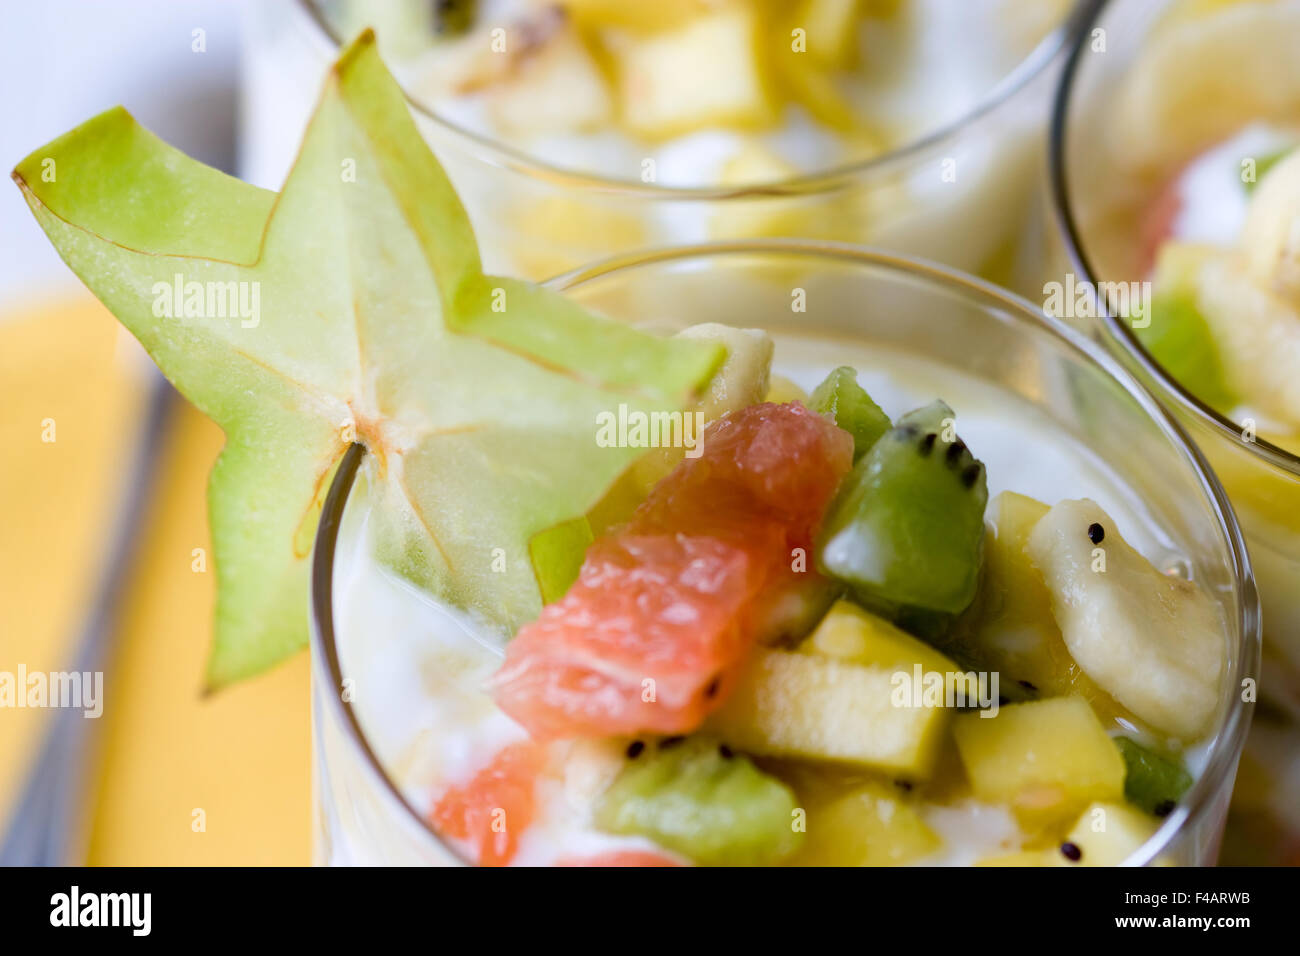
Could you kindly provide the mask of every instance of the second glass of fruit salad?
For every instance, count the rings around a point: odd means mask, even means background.
[[[1300,710],[1300,383],[1300,78],[1293,65],[1300,45],[1300,3],[1293,0],[1177,0],[1158,3],[1110,0],[1081,31],[1058,97],[1053,146],[1054,193],[1077,285],[1102,283],[1113,314],[1099,319],[1103,335],[1165,404],[1175,410],[1223,480],[1247,534],[1265,611],[1265,676],[1261,695]],[[1125,310],[1116,293],[1145,307]]]
[[[789,236],[869,243],[937,260],[1008,283],[1036,273],[1040,239],[1026,230],[1041,219],[1030,211],[1040,192],[1044,120],[1066,36],[1072,0],[696,0],[643,3],[620,0],[389,0],[381,3],[301,2],[250,5],[242,173],[254,183],[275,187],[287,169],[315,95],[320,71],[362,26],[372,25],[426,135],[471,213],[488,268],[541,279],[621,251],[718,239]]]
[[[976,280],[910,259],[833,244],[754,242],[690,248],[618,259],[564,276],[553,284],[588,308],[649,331],[721,342],[728,356],[694,415],[656,426],[614,409],[593,424],[593,441],[662,438],[585,518],[538,536],[531,547],[548,606],[511,636],[485,627],[388,572],[374,550],[373,461],[356,445],[339,469],[326,503],[314,553],[313,628],[316,848],[320,862],[624,865],[1212,864],[1251,711],[1240,690],[1258,666],[1259,609],[1241,531],[1216,479],[1175,422],[1100,350],[1024,301]]]

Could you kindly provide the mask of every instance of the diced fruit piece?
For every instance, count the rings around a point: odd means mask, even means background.
[[[828,576],[846,582],[866,604],[889,612],[903,606],[954,614],[968,607],[975,594],[980,569],[987,490],[985,470],[953,432],[953,412],[945,403],[937,402],[901,417],[855,466],[819,538],[817,557],[819,569]]]
[[[1166,816],[1191,786],[1193,781],[1191,775],[1178,763],[1161,755],[1129,738],[1119,737],[1114,740],[1126,764],[1125,795],[1128,801],[1147,813],[1160,817]]]
[[[596,63],[572,27],[563,27],[521,58],[509,77],[489,87],[487,106],[495,125],[505,134],[524,135],[591,129],[611,121],[613,106],[607,85]]]
[[[1272,291],[1294,307],[1300,308],[1300,150],[1296,150],[1269,170],[1260,181],[1250,200],[1247,217],[1241,231],[1241,247],[1246,256],[1248,273],[1263,287]]]
[[[840,367],[831,372],[813,392],[808,402],[808,407],[821,414],[829,415],[838,425],[854,437],[854,461],[859,460],[891,426],[888,417],[857,382],[857,372],[849,367]]]
[[[1118,802],[1094,802],[1085,809],[1061,845],[1071,844],[1078,852],[1078,858],[1074,860],[1074,850],[1069,850],[1069,857],[1062,854],[1063,858],[1077,865],[1100,867],[1118,866],[1139,850],[1158,828],[1158,821]]]
[[[643,36],[626,36],[616,53],[622,121],[633,134],[654,140],[709,127],[755,128],[772,124],[777,114],[761,65],[759,31],[754,10],[741,6],[723,8],[685,23],[680,29]]]
[[[1127,713],[1080,669],[1069,653],[1052,611],[1051,593],[1025,550],[1031,531],[1049,510],[1046,504],[1008,490],[996,496],[989,509],[993,531],[985,539],[985,572],[981,587],[977,621],[968,640],[960,647],[980,670],[999,673],[1002,692],[1014,699],[1077,695],[1085,697],[1104,722]]]
[[[963,701],[976,702],[977,688],[970,687],[954,662],[932,647],[881,618],[845,599],[835,604],[807,640],[799,647],[799,651],[862,666],[913,676],[915,666],[920,665],[923,673],[944,675],[945,686],[962,687]]]
[[[929,706],[910,697],[902,699],[893,670],[857,665],[813,655],[760,649],[741,675],[729,700],[710,720],[712,731],[745,751],[774,757],[795,757],[855,764],[915,780],[929,777],[951,711],[942,706]]]
[[[780,404],[797,401],[807,405],[809,401],[809,394],[796,383],[788,378],[778,375],[771,375],[768,392],[765,398],[766,401]]]
[[[709,421],[729,413],[764,401],[769,387],[771,363],[775,347],[769,335],[761,329],[741,329],[717,323],[702,323],[681,330],[678,337],[724,346],[727,358],[710,383],[707,396],[697,406]]]
[[[1223,412],[1229,412],[1239,401],[1228,385],[1218,345],[1210,324],[1200,310],[1197,274],[1207,261],[1221,253],[1210,247],[1190,243],[1168,242],[1161,246],[1156,262],[1153,284],[1155,294],[1151,305],[1150,324],[1143,328],[1135,326],[1134,332],[1145,347],[1178,382],[1185,385],[1202,401]]]
[[[611,833],[643,836],[702,865],[764,865],[778,862],[796,850],[803,837],[794,827],[795,797],[782,783],[758,770],[751,761],[714,740],[695,737],[684,741],[671,738],[647,747],[631,761],[599,801],[595,816],[597,827]]]
[[[536,736],[607,736],[643,732],[678,733],[693,730],[725,697],[735,675],[766,622],[771,602],[794,582],[812,578],[792,571],[792,553],[808,547],[821,515],[850,466],[853,440],[845,431],[799,405],[758,404],[735,412],[707,426],[701,457],[685,459],[647,498],[624,529],[596,541],[588,550],[577,583],[510,642],[503,666],[492,682],[497,704]]]
[[[1139,167],[1154,168],[1174,166],[1205,145],[1226,138],[1248,121],[1291,123],[1300,107],[1300,76],[1293,69],[1295,37],[1300,34],[1300,10],[1292,3],[1257,2],[1234,4],[1201,16],[1183,16],[1187,4],[1170,5],[1175,14],[1150,33],[1123,84],[1113,113],[1118,140],[1132,145],[1119,155]]]
[[[806,807],[807,838],[804,848],[792,862],[804,866],[896,866],[913,862],[938,851],[942,845],[940,837],[926,824],[917,810],[896,788],[888,784],[875,782],[865,784],[826,804]]]
[[[789,546],[808,547],[828,505],[852,463],[852,438],[846,432],[800,405],[763,403],[736,411],[710,424],[705,431],[702,456],[684,460],[654,491],[633,517],[631,526],[639,533],[675,531],[747,538],[750,524],[757,516],[778,522],[786,529]],[[785,553],[783,564],[792,556]]]
[[[678,861],[663,854],[647,851],[627,850],[623,851],[613,851],[589,857],[568,857],[558,860],[555,865],[561,867],[674,867],[682,865]]]
[[[544,608],[539,619],[523,627],[507,647],[505,662],[491,683],[497,705],[536,737],[605,736],[643,732],[674,733],[693,730],[724,696],[733,675],[753,642],[748,610],[767,576],[769,552],[780,547],[780,534],[769,525],[765,533],[755,532],[753,553],[716,538],[682,534],[630,535],[601,539],[588,550],[579,578],[561,600]]]
[[[1125,763],[1087,702],[1076,696],[1002,706],[993,718],[977,714],[962,715],[954,722],[953,732],[961,758],[977,799],[1008,804],[1026,823],[1037,824],[1063,820],[1092,800],[1119,801],[1123,795]]]
[[[1204,733],[1216,710],[1225,654],[1222,620],[1212,599],[1193,583],[1161,572],[1123,540],[1114,521],[1094,501],[1083,499],[1058,502],[1035,526],[1026,548],[1051,592],[1054,613],[1072,657],[1097,684],[1151,726],[1189,740]]]
[[[485,866],[505,866],[514,857],[521,834],[533,821],[535,809],[535,781],[544,764],[544,751],[530,741],[507,746],[466,785],[449,789],[438,801],[431,814],[431,821],[441,835],[468,841],[476,848],[478,864]]]

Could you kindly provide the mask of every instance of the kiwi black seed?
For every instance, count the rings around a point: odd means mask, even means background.
[[[947,461],[951,464],[956,463],[966,451],[967,447],[962,440],[958,439],[948,446],[946,453]]]
[[[1068,859],[1073,862],[1079,862],[1082,858],[1082,849],[1072,842],[1063,842],[1060,847],[1061,853]]]
[[[961,477],[963,485],[967,488],[972,488],[979,478],[981,471],[981,464],[977,462],[967,466],[962,472]]]
[[[1093,523],[1088,526],[1087,532],[1089,539],[1095,544],[1099,544],[1104,540],[1105,532],[1103,526],[1098,523]]]
[[[645,743],[640,740],[634,740],[627,746],[626,754],[629,759],[635,759],[645,750]]]
[[[659,743],[659,750],[668,750],[684,742],[686,736],[670,736],[662,739]]]
[[[933,448],[937,437],[936,433],[930,432],[923,437],[920,444],[920,451],[922,455],[929,455]]]

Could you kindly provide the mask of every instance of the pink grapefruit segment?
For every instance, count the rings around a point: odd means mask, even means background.
[[[463,786],[450,788],[439,800],[431,813],[431,821],[438,832],[444,836],[467,841],[474,847],[481,866],[506,866],[516,854],[520,835],[532,823],[535,812],[535,781],[544,764],[544,751],[531,741],[508,746],[498,753],[491,763]]]
[[[503,666],[491,683],[498,705],[538,739],[692,732],[725,698],[737,672],[754,645],[765,590],[789,587],[792,549],[809,547],[816,527],[852,461],[852,436],[801,405],[759,404],[734,412],[705,429],[703,455],[685,460],[653,490],[626,528],[591,545],[578,579],[561,601],[551,604],[509,644]]]

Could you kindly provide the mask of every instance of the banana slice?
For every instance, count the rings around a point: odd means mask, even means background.
[[[1251,119],[1292,122],[1300,108],[1300,72],[1293,68],[1300,39],[1300,2],[1293,0],[1252,1],[1227,5],[1160,23],[1146,38],[1118,99],[1116,141],[1124,145],[1118,157],[1140,168],[1165,167],[1179,163],[1205,144],[1222,139]]]
[[[1248,273],[1264,288],[1270,289],[1293,306],[1300,308],[1300,149],[1288,155],[1264,176],[1251,198],[1241,236],[1241,248],[1246,260]]]
[[[1058,502],[1033,528],[1026,549],[1051,591],[1053,611],[1071,655],[1087,675],[1135,714],[1154,727],[1188,741],[1205,733],[1215,712],[1224,661],[1223,624],[1211,599],[1194,584],[1161,573],[1121,538],[1112,519],[1094,501],[1083,499]]]

